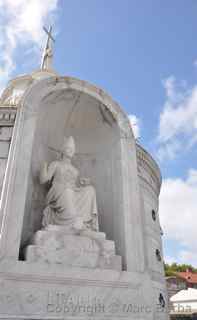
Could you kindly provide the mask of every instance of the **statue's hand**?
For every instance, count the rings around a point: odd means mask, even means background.
[[[85,186],[90,185],[91,184],[91,180],[88,178],[81,178],[80,181],[80,185]]]
[[[41,169],[40,174],[40,180],[41,184],[43,184],[51,180],[53,177],[55,173],[56,169],[58,165],[58,162],[56,161],[54,161],[48,165],[47,162],[44,162]]]
[[[73,225],[74,230],[78,232],[79,232],[85,229],[85,228],[82,218],[78,217],[75,219],[75,221]]]

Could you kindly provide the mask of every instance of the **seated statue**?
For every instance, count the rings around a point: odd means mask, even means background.
[[[36,231],[25,251],[25,259],[30,262],[62,264],[68,267],[82,267],[121,270],[121,257],[116,255],[114,242],[106,239],[105,233],[98,230],[98,217],[95,188],[90,184],[90,179],[80,179],[79,172],[72,164],[72,159],[75,153],[75,143],[73,137],[64,140],[61,159],[51,162],[50,164],[44,163],[40,172],[40,180],[41,184],[47,184],[49,188],[46,198],[46,205],[43,212],[42,225],[42,229]]]
[[[67,230],[84,231],[82,230],[98,231],[98,219],[96,198],[95,189],[90,183],[90,179],[79,179],[79,172],[72,164],[72,159],[75,153],[75,142],[72,136],[68,138],[64,138],[61,160],[54,161],[49,164],[44,163],[40,173],[40,183],[43,184],[49,182],[51,185],[46,197],[46,206],[43,213],[42,226],[45,228],[50,225],[65,226]]]

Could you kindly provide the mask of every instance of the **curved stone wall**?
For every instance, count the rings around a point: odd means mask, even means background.
[[[159,215],[158,211],[159,207],[159,196],[161,184],[161,175],[160,170],[157,164],[147,151],[144,150],[141,146],[137,144],[136,146],[137,156],[138,170],[138,174],[139,180],[145,215],[144,219],[145,225],[144,224],[146,242],[145,242],[148,268],[151,272],[159,274],[163,274],[163,255],[162,251],[161,230],[159,219]]]
[[[150,275],[152,280],[154,297],[155,305],[155,310],[156,318],[160,318],[161,314],[160,310],[158,310],[159,301],[162,296],[166,304],[167,301],[166,284],[165,285],[162,242],[161,234],[162,235],[159,218],[159,197],[161,185],[162,180],[160,170],[157,164],[150,154],[145,150],[138,144],[136,146],[138,169],[138,174],[141,193],[144,216],[144,236],[145,254],[146,268]]]

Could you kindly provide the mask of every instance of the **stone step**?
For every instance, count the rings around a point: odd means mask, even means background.
[[[33,237],[30,245],[26,248],[25,255],[27,261],[30,262],[49,263],[54,264],[62,264],[66,266],[96,268],[121,270],[121,257],[115,255],[115,246],[114,241],[106,240],[106,237],[104,233],[88,231],[87,230],[81,234],[65,233],[65,229],[57,228],[44,229],[36,232]]]
[[[91,268],[108,269],[121,271],[122,265],[121,257],[116,255],[101,255],[97,252],[80,251],[66,248],[63,248],[55,250],[52,248],[50,249],[45,247],[34,245],[29,245],[25,251],[25,258],[27,262],[32,263],[37,263],[58,264],[62,264],[68,267],[76,267]]]
[[[83,235],[65,234],[61,232],[56,231],[52,231],[40,230],[36,232],[31,240],[31,244],[46,247],[51,247],[56,248],[67,247],[69,243],[69,247],[75,249],[75,247],[83,248],[87,251],[92,252],[98,252],[102,249],[103,249],[112,253],[110,254],[115,254],[115,245],[113,241],[109,240],[105,240],[105,234],[101,233],[93,233],[93,235]]]

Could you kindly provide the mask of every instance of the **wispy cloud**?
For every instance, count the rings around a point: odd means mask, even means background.
[[[193,63],[194,66],[197,67],[197,59],[195,59]]]
[[[47,22],[47,25],[53,19],[57,9],[58,4],[58,0],[46,0],[42,1],[38,0],[0,0],[0,70],[0,91],[10,77],[12,73],[15,69],[15,60],[14,58],[18,45],[23,46],[27,49],[31,47],[39,48],[42,42],[44,35],[42,29],[43,25]]]
[[[158,155],[161,160],[167,157],[172,159],[183,149],[190,148],[197,143],[197,85],[190,88],[186,85],[188,84],[184,81],[179,82],[172,76],[163,81],[163,85],[165,89],[166,95],[166,100],[164,104],[163,109],[160,115],[159,129],[158,140],[159,146]]]
[[[197,267],[197,244],[196,240],[197,220],[197,208],[196,204],[197,186],[197,169],[189,169],[188,175],[186,179],[166,179],[163,181],[160,198],[160,218],[162,227],[164,231],[164,235],[165,239],[174,240],[179,242],[181,248],[185,248],[177,251],[177,256],[178,262],[183,263],[192,263]],[[167,260],[173,260],[172,256],[171,258]]]
[[[134,135],[136,139],[140,137],[140,127],[141,123],[140,119],[135,115],[132,114],[128,115],[131,125],[131,126],[133,130]]]

